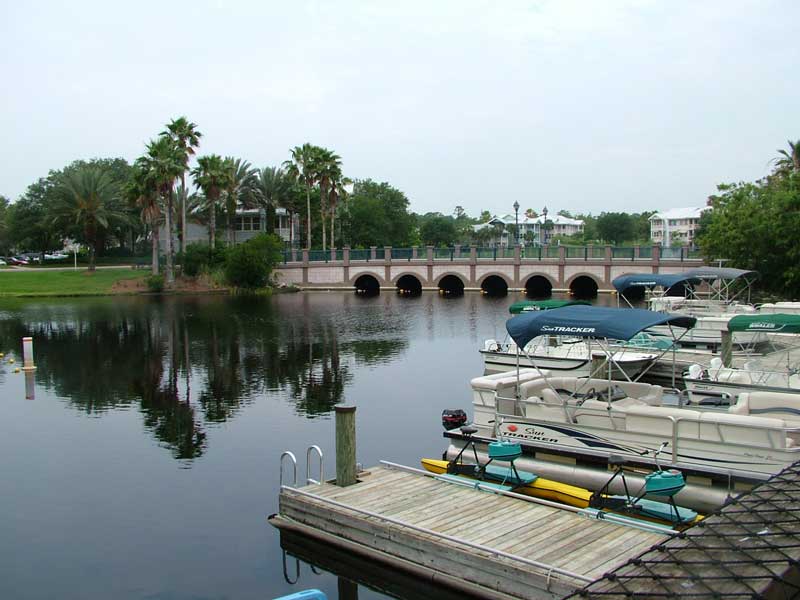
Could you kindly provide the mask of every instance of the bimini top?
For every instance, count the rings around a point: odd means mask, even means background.
[[[681,274],[643,274],[632,274],[619,276],[613,280],[612,284],[619,293],[630,287],[642,287],[651,288],[659,286],[667,289],[679,283],[685,282],[696,283],[700,283],[700,278],[683,273]]]
[[[753,331],[772,332],[800,334],[800,315],[775,313],[777,314],[751,315],[741,315],[735,316],[728,321],[728,330],[732,332]]]
[[[527,312],[513,317],[506,322],[506,329],[519,348],[524,348],[531,339],[541,335],[564,335],[588,338],[607,338],[619,340],[628,340],[641,331],[653,326],[667,324],[689,329],[694,326],[696,319],[689,316],[656,312],[642,309],[617,308],[579,305],[575,305],[551,310]]]
[[[549,310],[566,306],[575,305],[589,305],[589,302],[578,300],[544,300],[540,301],[521,301],[513,303],[509,308],[510,314],[518,314],[526,312],[545,310]]]
[[[753,280],[758,279],[759,275],[758,271],[745,270],[733,268],[713,267],[700,267],[683,272],[681,275],[688,277],[692,277],[704,280],[715,280],[719,279],[728,280],[734,280],[743,277],[749,280]]]

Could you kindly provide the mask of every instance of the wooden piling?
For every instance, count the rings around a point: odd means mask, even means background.
[[[732,337],[732,333],[724,329],[721,333],[721,337],[720,356],[724,367],[730,368],[732,365],[733,348]]]
[[[342,488],[356,483],[356,436],[355,419],[356,407],[348,405],[336,405],[335,409],[336,421],[336,484]]]

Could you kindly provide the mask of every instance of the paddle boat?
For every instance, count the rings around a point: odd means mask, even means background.
[[[558,481],[597,490],[605,483],[612,456],[621,456],[631,467],[652,470],[657,465],[656,453],[665,442],[664,461],[690,479],[676,499],[683,505],[702,512],[713,510],[738,490],[747,489],[800,459],[800,409],[800,403],[774,398],[780,411],[763,411],[762,399],[743,394],[729,410],[667,404],[662,386],[607,378],[566,376],[535,367],[472,379],[475,437],[481,453],[490,442],[505,439],[519,442],[526,454],[519,463],[521,468]],[[507,321],[507,330],[517,346],[525,347],[531,339],[544,334],[561,334],[592,338],[605,348],[612,340],[627,341],[640,332],[656,326],[688,330],[694,325],[695,317],[642,310],[587,306],[569,306],[561,308],[518,315]],[[456,430],[444,434],[453,440],[464,439]],[[452,444],[445,454],[447,458],[458,452]]]
[[[707,367],[701,364],[693,364],[688,367],[683,378],[690,404],[705,406],[726,406],[735,405],[741,393],[767,392],[774,394],[788,394],[787,403],[793,398],[800,398],[800,372],[796,363],[797,343],[745,362],[741,368],[726,367],[720,357],[714,357]],[[770,333],[772,337],[797,338],[800,333],[800,314],[767,314],[737,315],[728,321],[728,330],[733,338],[751,332]],[[793,412],[793,408],[785,406],[783,412]],[[781,360],[784,354],[786,361]]]
[[[590,340],[573,335],[544,335],[531,340],[522,350],[509,338],[503,342],[492,339],[485,340],[483,348],[479,350],[484,358],[485,369],[487,373],[515,370],[519,367],[531,367],[535,364],[539,367],[577,376],[590,376],[593,357],[602,356],[605,350],[592,345]],[[614,363],[616,367],[611,375],[615,378],[630,379],[634,378],[650,366],[658,355],[654,352],[629,347],[614,350]],[[561,308],[568,306],[589,306],[588,302],[575,300],[518,301],[509,307],[510,314],[521,314]]]
[[[702,518],[696,511],[677,506],[673,497],[686,485],[682,474],[676,470],[663,471],[659,468],[645,477],[645,485],[635,492],[633,485],[628,485],[623,460],[619,458],[615,463],[617,468],[608,481],[599,491],[595,491],[547,479],[530,472],[518,470],[514,462],[522,456],[522,446],[519,442],[500,441],[488,443],[488,460],[481,462],[472,435],[478,432],[476,427],[466,426],[459,429],[466,438],[466,442],[459,453],[451,460],[423,458],[420,463],[428,471],[441,475],[446,479],[461,478],[470,481],[479,481],[490,490],[500,489],[557,502],[585,510],[588,516],[600,518],[597,512],[619,514],[634,520],[658,523],[680,529],[695,523]],[[626,493],[619,495],[609,493],[610,486],[618,477],[622,483]],[[471,454],[473,462],[464,460],[464,453]]]

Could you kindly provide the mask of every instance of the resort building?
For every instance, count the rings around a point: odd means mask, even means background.
[[[679,245],[695,246],[695,235],[699,225],[700,218],[703,212],[711,208],[707,206],[702,207],[691,207],[671,209],[655,213],[649,218],[651,231],[651,241],[655,244],[659,244],[664,246]]]
[[[549,228],[544,228],[545,217],[541,215],[534,217],[519,215],[519,239],[521,244],[545,245],[556,236],[567,236],[583,232],[584,225],[583,221],[566,217],[558,214],[546,217]],[[506,214],[492,219],[486,223],[473,226],[475,233],[490,226],[498,232],[490,242],[496,245],[514,245],[516,241],[508,226],[515,226],[517,222],[514,214]]]
[[[236,243],[242,243],[261,233],[266,232],[266,211],[262,209],[238,209],[236,213],[235,221]],[[296,244],[301,243],[301,238],[299,218],[296,214],[290,219],[288,212],[279,206],[276,210],[274,232],[288,245],[292,240]],[[196,243],[209,243],[209,231],[205,216],[187,215],[187,244]],[[217,240],[224,241],[228,239],[227,221],[225,217],[217,218]],[[160,239],[161,249],[165,248],[166,230],[162,224],[160,231]]]

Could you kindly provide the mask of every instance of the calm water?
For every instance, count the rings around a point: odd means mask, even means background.
[[[364,573],[364,566],[313,547],[292,548],[296,555],[313,556],[320,569],[301,562],[299,582],[293,586],[285,580],[279,535],[264,519],[277,510],[279,454],[288,448],[300,457],[300,476],[305,476],[305,447],[318,443],[326,454],[327,475],[333,473],[334,437],[332,406],[342,401],[357,404],[358,460],[368,466],[383,458],[415,466],[421,456],[439,455],[444,447],[439,416],[444,407],[469,407],[469,379],[483,371],[477,348],[487,337],[503,337],[508,305],[520,296],[493,299],[476,294],[446,300],[433,293],[406,299],[390,293],[367,299],[343,292],[284,295],[270,298],[189,297],[0,301],[0,351],[7,354],[0,368],[0,599],[265,599],[315,586],[334,598],[348,585],[323,568]],[[26,378],[6,362],[10,353],[20,359],[22,336],[33,335],[38,369],[27,384],[36,399],[26,399]],[[424,595],[412,581],[390,581],[390,574],[375,573],[387,593],[413,598]],[[358,598],[384,598],[385,594],[360,586]],[[286,560],[291,581],[297,565],[292,557]]]

